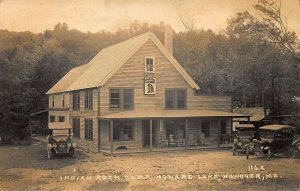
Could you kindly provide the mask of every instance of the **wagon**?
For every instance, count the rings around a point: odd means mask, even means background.
[[[257,156],[261,155],[265,155],[267,156],[267,160],[271,160],[270,159],[271,156],[279,153],[284,153],[291,157],[292,153],[292,145],[294,134],[294,127],[286,125],[267,125],[259,128],[259,132],[261,140],[258,140],[254,139],[253,144],[253,150],[255,155]],[[249,157],[249,152],[247,152],[247,160]]]

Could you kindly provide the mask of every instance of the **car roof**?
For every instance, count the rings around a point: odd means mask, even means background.
[[[283,129],[294,129],[294,127],[286,125],[281,125],[276,124],[272,125],[268,125],[260,127],[259,129],[264,130],[271,130],[275,131]]]
[[[253,129],[254,127],[254,125],[252,124],[238,124],[234,127],[237,129]]]

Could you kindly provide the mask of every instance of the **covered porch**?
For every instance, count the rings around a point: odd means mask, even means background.
[[[109,154],[118,154],[142,152],[154,152],[173,151],[207,149],[222,149],[231,148],[232,136],[231,137],[232,127],[232,118],[249,118],[249,115],[219,111],[203,110],[167,110],[141,111],[134,110],[130,111],[108,114],[100,117],[99,133],[103,135],[99,140],[99,151]],[[106,139],[104,134],[108,135],[109,139]]]

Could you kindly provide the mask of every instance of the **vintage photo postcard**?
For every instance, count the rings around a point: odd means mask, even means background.
[[[74,191],[112,190],[116,191],[201,190],[275,190],[300,191],[300,28],[300,0],[88,0],[0,0],[0,191]]]

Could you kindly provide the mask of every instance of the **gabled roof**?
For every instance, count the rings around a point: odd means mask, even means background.
[[[82,89],[91,88],[102,86],[117,72],[122,65],[126,63],[129,58],[135,53],[145,44],[147,40],[151,39],[154,43],[169,60],[183,77],[187,81],[191,87],[195,89],[199,89],[199,87],[189,75],[169,52],[165,48],[156,36],[152,32],[148,32],[135,37],[111,46],[103,49],[87,64],[74,68],[71,70],[49,90],[46,94],[51,94],[76,90]]]

